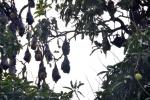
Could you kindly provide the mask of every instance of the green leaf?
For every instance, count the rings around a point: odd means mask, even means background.
[[[62,87],[68,89],[72,91],[72,88],[68,87]]]
[[[111,90],[112,91],[113,91],[119,86],[122,84],[123,84],[123,82],[119,82],[113,86]]]
[[[76,91],[80,94],[84,97],[86,97],[81,93],[83,92],[78,91]]]
[[[77,87],[77,80],[76,80],[73,88],[76,89]]]
[[[71,82],[70,80],[70,84],[72,88],[74,87],[73,84],[72,80]]]
[[[149,97],[144,100],[150,100],[150,97]]]
[[[101,75],[102,74],[109,72],[107,71],[102,71],[98,73],[97,76]]]
[[[79,87],[85,84],[83,83],[78,83],[80,84],[76,87],[79,88],[81,88]]]

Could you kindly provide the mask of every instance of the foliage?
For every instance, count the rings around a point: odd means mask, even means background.
[[[148,99],[150,95],[149,82],[149,75],[150,69],[149,65],[150,63],[149,56],[150,58],[149,49],[149,44],[148,44],[150,40],[148,37],[149,37],[150,30],[147,30],[143,32],[139,32],[130,38],[128,44],[126,48],[128,52],[128,53],[123,61],[112,66],[107,66],[107,71],[101,72],[97,75],[104,74],[104,80],[102,86],[103,91],[100,91],[96,92],[97,96],[95,99],[96,100],[107,100],[111,98],[111,100],[119,100],[121,99],[126,100],[130,99],[131,100],[144,100]]]
[[[70,83],[71,87],[63,87],[70,90],[71,91],[68,93],[72,93],[70,94],[75,93],[76,97],[77,95],[78,100],[80,100],[79,95],[78,97],[78,93],[83,96],[84,96],[80,90],[79,92],[79,88],[83,85],[85,84],[83,83],[80,82],[80,80],[78,84],[77,81],[73,84],[73,82],[71,80]]]
[[[52,60],[55,64],[52,77],[55,82],[57,82],[60,78],[59,72],[57,68],[57,61],[63,57],[64,54],[64,60],[62,64],[62,69],[64,73],[68,73],[70,72],[70,68],[68,56],[70,52],[70,45],[68,40],[66,34],[58,31],[57,19],[53,18],[49,18],[45,17],[42,19],[40,19],[36,25],[33,25],[34,21],[35,21],[35,17],[40,17],[38,16],[45,15],[46,17],[46,10],[47,8],[51,8],[51,4],[47,4],[47,0],[43,1],[44,0],[39,0],[36,4],[34,0],[28,0],[27,4],[23,6],[19,13],[17,9],[15,3],[17,3],[13,0],[8,1],[2,0],[0,3],[0,53],[1,61],[0,66],[1,86],[1,93],[0,99],[8,99],[17,100],[21,99],[24,100],[28,99],[30,100],[35,99],[39,100],[44,99],[42,100],[49,99],[53,99],[60,100],[58,99],[68,100],[72,97],[72,93],[60,92],[62,93],[56,93],[52,90],[50,90],[48,85],[45,80],[47,76],[47,74],[45,64],[45,59],[47,62],[47,64],[51,65]],[[36,58],[34,59],[39,62],[38,79],[37,86],[32,85],[30,84],[34,82],[28,82],[27,79],[26,71],[27,67],[27,63],[30,63],[32,57]],[[61,48],[62,50],[60,57],[55,57],[54,53],[51,52],[51,49],[49,43],[53,41],[54,39],[58,40],[58,45],[60,50]],[[17,62],[21,62],[23,67],[21,72],[18,74],[22,74],[22,79],[16,77],[16,73],[17,69],[16,68],[16,64]],[[21,49],[25,48],[26,50],[24,54],[23,61],[17,59],[17,55],[19,55]],[[28,9],[26,13],[26,21],[25,23],[22,17],[22,13],[26,8]],[[59,40],[61,36],[65,37],[64,41],[62,37],[62,46],[59,45]],[[34,18],[33,13],[31,9],[36,7],[35,15],[36,15]],[[34,50],[34,57],[31,53],[31,50]],[[27,41],[22,43],[22,39],[23,41],[25,40],[24,36],[25,36]]]
[[[97,96],[95,99],[96,100],[109,100],[107,99],[115,100],[119,100],[121,99],[126,100],[130,99],[131,100],[144,100],[150,96],[149,93],[149,75],[150,67],[146,64],[144,62],[140,62],[140,65],[137,65],[137,56],[128,56],[121,62],[112,66],[108,66],[107,69],[109,71],[104,72],[104,80],[102,85],[102,89],[104,90],[96,92]],[[135,76],[136,73],[140,73],[142,75],[142,79],[141,80],[137,80],[137,79]]]
[[[16,77],[6,73],[5,73],[1,75],[0,86],[0,99],[3,100],[52,100],[50,99],[57,100],[70,100],[68,99],[72,98],[72,94],[65,92],[56,93],[52,90],[49,88],[48,84],[44,83],[40,89],[37,88],[37,86],[31,84],[33,83],[32,81],[28,81],[24,79],[20,79],[19,77]]]
[[[34,13],[38,15],[35,16],[38,17],[42,15],[46,15],[45,10],[46,9],[51,6],[51,4],[47,4],[47,1],[39,0],[36,4],[34,0],[28,0],[28,4],[24,5],[20,11],[19,13],[15,5],[15,1],[13,0],[10,2],[3,0],[0,4],[1,5],[0,10],[0,29],[1,27],[0,34],[0,43],[1,63],[1,67],[0,67],[3,72],[3,70],[7,71],[9,68],[9,73],[14,74],[15,74],[17,70],[16,67],[16,62],[18,62],[17,57],[15,56],[19,55],[19,51],[22,49],[26,48],[26,50],[23,57],[24,61],[21,61],[24,67],[22,71],[22,75],[24,78],[26,70],[26,63],[30,63],[32,57],[34,57],[36,61],[40,62],[39,66],[38,77],[38,84],[37,84],[39,88],[45,81],[46,76],[47,78],[46,68],[44,64],[45,60],[47,61],[47,64],[51,65],[51,62],[54,61],[56,66],[57,61],[63,57],[65,58],[62,64],[62,69],[64,73],[68,73],[70,72],[70,68],[68,56],[70,52],[70,45],[66,36],[64,32],[63,34],[59,32],[58,33],[58,29],[57,20],[54,18],[48,18],[44,17],[43,19],[39,19],[38,23],[34,26],[33,24],[35,20],[31,11],[32,8],[36,7],[36,12]],[[54,39],[57,40],[58,38],[58,43],[60,51],[62,47],[62,51],[57,59],[54,53],[51,52],[51,49],[49,43],[53,41]],[[22,17],[22,13],[26,8],[28,9],[26,13],[26,25]],[[61,36],[65,37],[64,41],[62,38],[62,46],[60,46],[60,42],[59,40]],[[35,51],[34,56],[30,53],[32,49],[33,50]],[[22,43],[22,39],[25,40],[24,35],[27,41]],[[56,71],[52,74],[59,74],[59,72],[55,73]]]
[[[20,50],[26,48],[24,57],[24,61],[20,61],[23,65],[22,74],[22,78],[25,79],[26,77],[25,73],[26,71],[26,63],[30,63],[31,57],[34,55],[31,55],[30,50],[35,51],[34,56],[36,61],[40,62],[39,66],[38,75],[38,91],[46,84],[45,80],[47,76],[45,61],[46,60],[48,64],[55,63],[53,67],[52,76],[53,79],[56,83],[61,77],[59,71],[57,67],[57,61],[63,57],[64,57],[64,61],[62,62],[61,69],[64,73],[70,73],[70,63],[68,57],[70,50],[70,41],[77,36],[81,36],[83,40],[85,36],[89,36],[90,41],[96,45],[91,54],[96,50],[102,50],[106,54],[111,49],[112,45],[114,45],[119,48],[124,47],[124,52],[126,55],[125,60],[113,66],[108,66],[108,71],[104,72],[100,72],[105,74],[105,79],[103,82],[103,91],[98,91],[96,99],[111,100],[130,99],[134,100],[141,99],[148,99],[149,93],[149,74],[148,76],[149,68],[149,37],[150,29],[149,31],[150,19],[150,0],[120,0],[115,2],[112,0],[63,0],[65,1],[57,0],[53,0],[49,3],[48,0],[37,0],[36,4],[34,0],[28,0],[28,3],[22,7],[19,13],[15,5],[15,1],[11,0],[10,2],[3,0],[1,0],[0,5],[0,44],[1,62],[0,71],[2,74],[9,69],[9,73],[12,75],[16,75],[16,62],[18,61],[16,56],[18,55]],[[53,5],[55,5],[56,11],[60,13],[60,18],[65,22],[66,26],[70,23],[74,24],[74,29],[67,31],[59,31],[59,25],[57,25],[57,19],[53,17],[47,18],[47,13]],[[35,17],[43,16],[44,18],[39,20],[34,26],[33,24],[35,20],[31,9],[35,7],[36,8]],[[53,52],[51,51],[50,44],[55,40],[57,40],[58,49]],[[26,25],[22,18],[22,13],[26,8],[28,9],[26,13]],[[142,77],[142,79],[138,80],[134,77],[138,72]],[[26,37],[27,41],[24,45],[20,42],[25,35]],[[74,91],[76,94],[78,88],[72,86],[71,90],[76,90]],[[101,37],[102,39],[101,41],[96,37]],[[62,46],[61,44],[59,40],[62,40]],[[104,15],[108,15],[107,19]],[[58,57],[54,54],[57,53]],[[71,35],[68,33],[73,33]]]

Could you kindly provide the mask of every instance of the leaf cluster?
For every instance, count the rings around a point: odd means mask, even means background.
[[[57,93],[50,89],[47,83],[43,84],[41,89],[37,89],[39,88],[35,85],[34,86],[32,81],[28,81],[20,78],[18,77],[16,77],[6,73],[5,73],[1,75],[0,86],[0,99],[5,100],[21,100],[19,99],[24,100],[49,100],[53,99],[54,100],[58,100],[62,99],[64,100],[68,100],[73,97],[71,97],[69,92],[65,92],[61,91],[60,93]]]

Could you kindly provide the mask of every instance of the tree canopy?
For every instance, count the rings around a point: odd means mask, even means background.
[[[82,40],[84,37],[88,36],[94,46],[92,53],[97,50],[101,50],[105,55],[110,50],[113,45],[119,48],[124,47],[124,53],[126,56],[124,60],[114,65],[107,66],[107,71],[101,72],[97,75],[104,74],[104,79],[102,87],[103,91],[97,91],[96,93],[97,95],[96,100],[139,100],[148,100],[150,96],[149,89],[149,63],[150,61],[149,50],[150,20],[150,0],[115,0],[117,1],[109,0],[50,0],[52,1],[44,0],[28,0],[28,3],[18,10],[15,4],[15,0],[0,0],[0,49],[1,57],[0,72],[2,77],[9,69],[9,74],[15,77],[16,73],[16,62],[18,61],[16,56],[19,55],[19,51],[25,48],[24,61],[20,61],[23,65],[22,74],[22,79],[26,81],[26,63],[30,63],[32,55],[36,61],[40,62],[38,72],[38,81],[37,86],[39,90],[45,82],[47,75],[45,64],[45,60],[49,64],[54,63],[52,74],[53,81],[57,83],[61,76],[57,67],[57,61],[63,57],[65,57],[61,65],[61,70],[65,73],[69,73],[71,69],[70,64],[68,57],[70,50],[70,41],[80,35]],[[75,27],[71,30],[67,31],[60,31],[57,22],[58,19],[53,17],[49,19],[47,16],[50,9],[55,9],[60,15],[60,19],[65,22],[66,27],[71,24]],[[55,51],[61,55],[56,58],[55,53],[51,52],[50,44],[55,40],[57,40],[57,45],[59,49],[62,49],[62,52]],[[26,18],[24,22],[21,14],[26,10]],[[25,35],[27,41],[24,45],[20,41],[24,38]],[[34,50],[34,54],[29,53],[32,50]],[[31,12],[33,8],[35,8],[35,12]],[[36,24],[35,22],[39,17],[39,20]],[[100,37],[103,39],[100,40],[96,37]],[[59,41],[62,40],[62,43]]]

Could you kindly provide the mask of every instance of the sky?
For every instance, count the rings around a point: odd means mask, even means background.
[[[60,60],[57,64],[61,77],[61,79],[55,84],[52,80],[52,71],[53,67],[51,68],[47,65],[46,64],[47,77],[46,81],[50,86],[50,88],[55,90],[57,92],[64,90],[65,91],[67,89],[61,88],[65,86],[70,86],[70,83],[71,79],[74,83],[76,80],[82,82],[86,85],[83,85],[80,89],[80,90],[84,95],[86,97],[79,96],[81,100],[93,100],[94,98],[94,92],[101,90],[101,80],[102,76],[97,76],[97,73],[106,69],[105,67],[108,65],[112,65],[122,60],[123,60],[124,55],[123,54],[123,48],[119,49],[114,46],[112,46],[111,52],[108,52],[107,56],[100,52],[100,50],[99,50],[95,52],[90,56],[90,54],[92,50],[92,46],[91,42],[87,36],[84,40],[83,39],[82,41],[80,36],[78,36],[76,41],[73,39],[70,44],[71,47],[69,48],[71,49],[70,53],[68,57],[70,61],[70,63],[71,69],[70,74],[64,74],[60,69],[61,63],[63,59]],[[34,81],[32,80],[36,81],[37,77],[39,62],[36,62],[34,59],[32,56],[31,61],[28,65],[27,63],[28,77],[28,79]],[[65,23],[64,23],[60,20],[59,19],[58,23],[60,30],[61,31],[73,29],[72,28],[70,24],[68,27],[65,27]],[[17,2],[16,5],[18,10],[20,10],[23,6],[23,5],[27,4],[27,0],[14,0]],[[59,15],[54,10],[50,10],[48,13],[49,18],[50,17],[54,17],[58,18]],[[24,49],[22,50],[21,50],[19,55],[18,58],[19,60],[23,60],[25,49]],[[55,50],[56,46],[56,41],[52,43],[51,44],[50,48],[53,52]],[[26,12],[26,11],[24,11],[22,16],[25,20]],[[16,68],[22,69],[22,66],[18,61],[18,66],[20,66]],[[24,39],[21,40],[22,44],[23,43],[27,41]],[[75,98],[74,96],[72,100],[77,100],[76,96]],[[31,50],[30,50],[32,54],[35,53]]]

